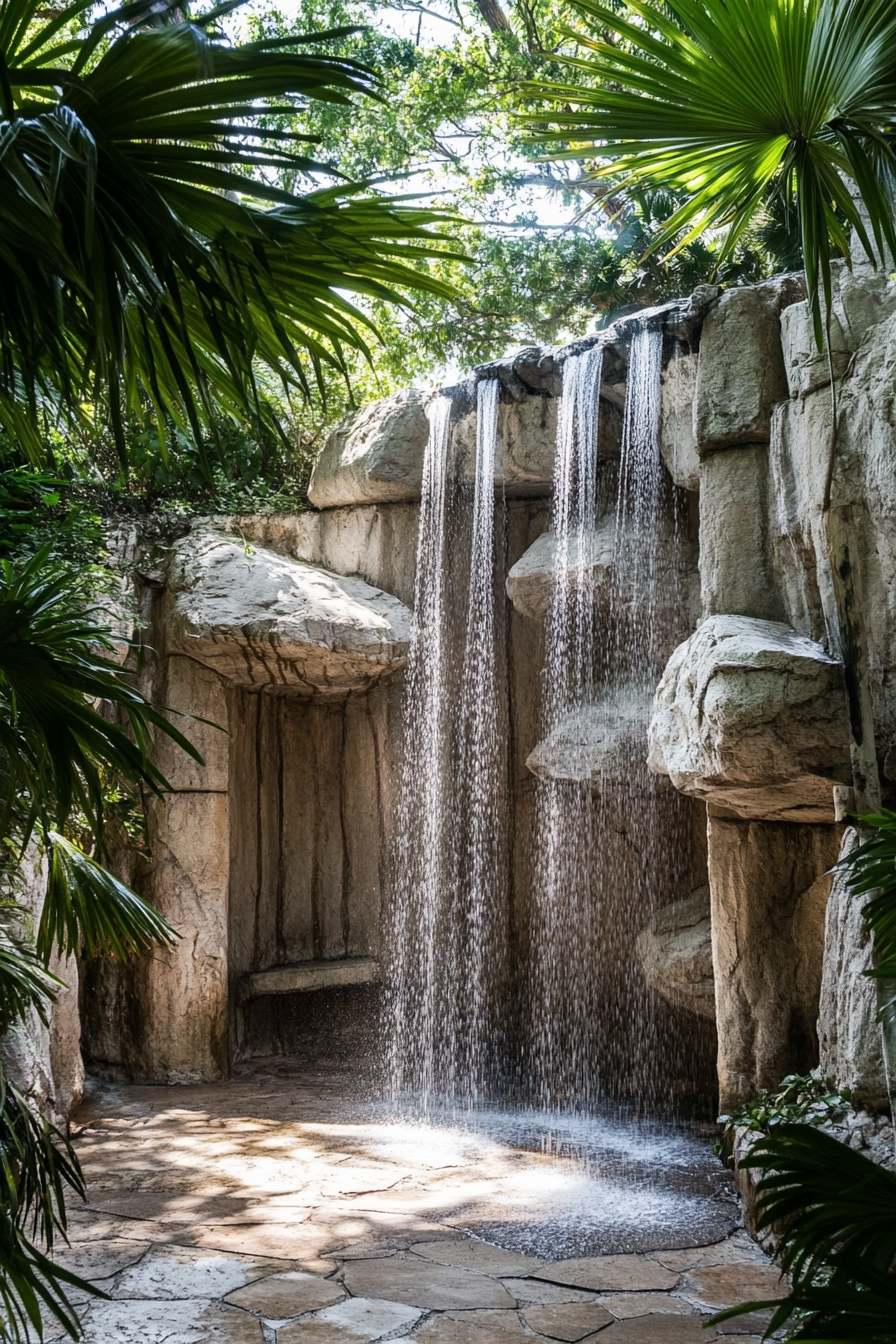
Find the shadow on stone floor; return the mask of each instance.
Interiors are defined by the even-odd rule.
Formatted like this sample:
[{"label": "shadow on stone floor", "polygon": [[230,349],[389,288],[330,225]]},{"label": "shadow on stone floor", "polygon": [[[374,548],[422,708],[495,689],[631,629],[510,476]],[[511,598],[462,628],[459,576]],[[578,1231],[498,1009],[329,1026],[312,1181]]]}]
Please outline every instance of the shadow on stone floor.
[{"label": "shadow on stone floor", "polygon": [[[501,1112],[475,1117],[396,1120],[374,1101],[356,1099],[345,1073],[258,1060],[228,1084],[173,1088],[92,1082],[76,1122],[76,1142],[88,1182],[88,1206],[72,1212],[72,1246],[59,1259],[110,1294],[109,1302],[80,1302],[88,1344],[200,1344],[205,1340],[260,1344],[360,1344],[406,1336],[423,1344],[508,1344],[508,1334],[575,1344],[599,1335],[602,1344],[693,1344],[713,1336],[701,1326],[710,1309],[779,1292],[778,1274],[736,1223],[737,1212],[725,1182],[712,1189],[707,1144],[684,1131],[632,1129],[621,1121],[550,1126],[551,1151],[537,1151],[532,1118]],[[725,1327],[747,1344],[764,1323],[746,1318]],[[673,1177],[666,1188],[656,1182],[665,1162]]]}]

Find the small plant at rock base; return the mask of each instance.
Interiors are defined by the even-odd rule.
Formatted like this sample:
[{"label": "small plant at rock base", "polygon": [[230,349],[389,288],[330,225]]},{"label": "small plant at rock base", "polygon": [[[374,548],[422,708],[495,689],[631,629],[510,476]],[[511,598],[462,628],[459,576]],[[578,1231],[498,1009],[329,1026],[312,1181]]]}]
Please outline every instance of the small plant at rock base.
[{"label": "small plant at rock base", "polygon": [[849,1088],[837,1089],[833,1080],[823,1076],[819,1068],[805,1075],[788,1074],[777,1088],[764,1090],[756,1097],[732,1112],[718,1117],[718,1123],[723,1126],[723,1136],[715,1150],[721,1154],[727,1152],[726,1140],[730,1140],[736,1130],[746,1130],[766,1135],[780,1124],[803,1123],[818,1126],[843,1123],[851,1108],[852,1094]]}]

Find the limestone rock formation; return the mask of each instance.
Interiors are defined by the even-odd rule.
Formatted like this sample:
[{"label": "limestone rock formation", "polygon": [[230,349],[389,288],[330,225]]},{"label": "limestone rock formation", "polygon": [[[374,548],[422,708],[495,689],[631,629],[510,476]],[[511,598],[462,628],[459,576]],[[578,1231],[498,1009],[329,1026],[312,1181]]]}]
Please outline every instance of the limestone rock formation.
[{"label": "limestone rock formation", "polygon": [[420,499],[423,458],[429,427],[425,411],[427,394],[411,388],[370,404],[346,416],[330,436],[314,469],[309,488],[309,499],[319,508],[382,502]]},{"label": "limestone rock formation", "polygon": [[637,939],[636,951],[648,984],[669,1001],[715,1021],[715,992],[712,955],[710,892],[709,886],[701,886],[684,898],[659,908]]},{"label": "limestone rock formation", "polygon": [[690,491],[698,491],[700,461],[696,446],[693,408],[697,376],[698,358],[697,354],[675,353],[663,373],[661,411],[660,451],[664,462],[675,484]]},{"label": "limestone rock formation", "polygon": [[[526,761],[527,768],[538,777],[557,780],[588,781],[597,789],[611,782],[630,779],[634,767],[644,762],[647,748],[646,717],[636,688],[630,695],[585,705],[568,713],[549,734],[533,748]],[[651,788],[650,775],[646,787]]]},{"label": "limestone rock formation", "polygon": [[796,275],[784,275],[750,287],[733,287],[724,292],[708,313],[702,328],[694,407],[694,427],[697,450],[702,456],[722,448],[768,440],[773,405],[787,395],[787,380],[780,338],[780,315],[783,309],[805,297],[802,279]]},{"label": "limestone rock formation", "polygon": [[[591,587],[594,611],[617,621],[625,608],[631,613],[643,603],[639,574],[633,559],[644,554],[658,540],[656,602],[651,618],[663,632],[675,630],[667,649],[681,634],[680,620],[690,598],[691,580],[696,577],[688,554],[680,540],[670,536],[669,519],[652,519],[652,536],[640,536],[627,532],[622,555],[617,551],[617,525],[615,513],[609,513],[598,520],[597,526],[583,537],[580,544],[571,538],[565,566],[570,586],[577,585],[583,570]],[[506,582],[507,594],[516,610],[532,620],[545,622],[549,610],[551,590],[557,567],[558,540],[555,533],[550,530],[540,535],[509,571]],[[581,544],[581,556],[576,553]]]},{"label": "limestone rock formation", "polygon": [[[533,620],[544,621],[547,617],[557,557],[557,536],[552,530],[541,535],[511,568],[506,581],[506,591],[516,610]],[[615,536],[615,520],[612,516],[607,518],[584,539],[582,563],[590,568],[597,606],[605,605],[601,598],[606,596],[613,563]],[[576,570],[570,570],[570,583],[574,583]]]},{"label": "limestone rock formation", "polygon": [[[826,911],[824,964],[819,1009],[820,1064],[824,1075],[833,1078],[839,1087],[851,1089],[855,1104],[878,1110],[888,1107],[887,1081],[883,1058],[880,1028],[877,1023],[877,984],[864,974],[871,967],[871,939],[863,921],[863,901],[850,893],[845,874],[835,874]],[[858,843],[857,831],[849,827],[844,834],[840,854],[845,857]]]},{"label": "limestone rock formation", "polygon": [[[79,985],[79,967],[75,957],[62,959],[54,951],[48,969],[64,983],[52,1004],[47,1006],[47,1023],[42,1022],[34,1008],[29,1007],[24,1021],[16,1022],[0,1041],[0,1059],[11,1080],[28,1100],[57,1125],[66,1127],[71,1109],[81,1100],[84,1078],[84,1070],[80,1049],[81,1025],[78,1005]],[[19,868],[19,881],[14,896],[21,909],[21,934],[30,938],[40,920],[47,883],[47,862],[36,841],[31,840]]]},{"label": "limestone rock formation", "polygon": [[778,586],[773,580],[770,562],[769,445],[758,443],[712,453],[700,462],[700,585],[703,616],[736,615],[768,621],[782,621],[787,615]]},{"label": "limestone rock formation", "polygon": [[[889,282],[885,271],[856,273],[840,261],[832,264],[833,287],[831,331],[831,353],[835,379],[847,373],[852,356],[860,347],[869,328],[886,320],[896,310],[896,286]],[[830,370],[826,351],[817,347],[807,304],[804,300],[785,309],[781,315],[781,337],[789,389],[792,395],[802,395],[830,383]]]},{"label": "limestone rock formation", "polygon": [[762,1088],[776,1087],[788,1073],[806,1073],[817,1061],[818,1044],[816,1032],[821,976],[825,911],[831,881],[827,874],[838,853],[839,826],[724,820],[710,816],[708,830],[713,952],[716,992],[720,1105],[727,1111],[756,1096]]},{"label": "limestone rock formation", "polygon": [[715,616],[704,621],[693,636],[673,653],[655,697],[650,733],[650,765],[655,771],[669,775],[678,790],[707,800],[714,815],[751,819],[833,822],[832,782],[848,780],[848,736],[841,666],[820,647],[783,624],[730,616]]},{"label": "limestone rock formation", "polygon": [[238,685],[274,691],[299,690],[308,694],[339,695],[371,685],[382,676],[403,665],[409,641],[411,614],[398,599],[357,579],[344,578],[268,551],[249,547],[236,538],[201,528],[173,547],[168,579],[168,609],[166,625],[169,653],[188,655]]},{"label": "limestone rock formation", "polygon": [[370,504],[294,514],[261,514],[237,515],[213,520],[214,529],[243,537],[253,545],[269,549],[339,575],[357,577],[396,596],[408,606],[413,602],[419,516],[419,502],[402,502],[385,505]]}]

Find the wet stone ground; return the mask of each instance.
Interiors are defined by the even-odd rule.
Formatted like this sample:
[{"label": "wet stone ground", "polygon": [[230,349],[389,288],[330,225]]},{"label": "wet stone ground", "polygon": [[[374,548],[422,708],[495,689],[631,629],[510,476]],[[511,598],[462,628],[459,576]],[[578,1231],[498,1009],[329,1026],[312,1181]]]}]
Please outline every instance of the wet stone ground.
[{"label": "wet stone ground", "polygon": [[733,1335],[732,1344],[757,1344],[765,1322],[754,1315],[704,1331],[706,1316],[729,1304],[781,1295],[778,1273],[737,1225],[737,1206],[707,1139],[619,1119],[546,1125],[539,1117],[499,1112],[396,1121],[382,1107],[352,1100],[345,1075],[294,1069],[280,1060],[257,1064],[226,1085],[172,1088],[93,1083],[76,1121],[76,1143],[88,1183],[88,1205],[71,1211],[71,1246],[59,1260],[109,1294],[107,1300],[78,1298],[88,1344],[360,1344],[404,1338],[424,1344],[510,1344],[518,1336],[572,1344],[688,1344]]}]

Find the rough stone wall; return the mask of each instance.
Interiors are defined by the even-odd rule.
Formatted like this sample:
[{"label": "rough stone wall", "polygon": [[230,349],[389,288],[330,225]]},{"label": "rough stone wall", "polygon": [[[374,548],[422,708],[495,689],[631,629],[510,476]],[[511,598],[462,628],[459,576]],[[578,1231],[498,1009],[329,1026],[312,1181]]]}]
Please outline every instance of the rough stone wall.
[{"label": "rough stone wall", "polygon": [[[693,397],[693,439],[699,459],[702,620],[698,633],[675,653],[658,691],[652,731],[653,762],[685,790],[707,798],[722,1102],[732,1106],[792,1068],[818,1063],[819,1046],[805,1025],[821,1003],[818,1025],[821,1064],[871,1106],[884,1104],[886,1089],[867,981],[859,979],[869,955],[858,908],[838,883],[827,904],[828,869],[838,855],[842,828],[835,824],[832,785],[849,783],[848,729],[822,502],[831,434],[831,392],[827,359],[816,347],[798,280],[788,277],[748,289],[727,291],[710,309],[703,324]],[[896,375],[896,286],[859,259],[853,271],[835,265],[833,358],[839,416],[831,502],[845,512],[869,645],[877,748],[885,789],[892,789],[896,711],[892,685],[896,654],[896,423],[892,414]],[[803,891],[813,892],[811,927],[797,937],[788,923]],[[785,962],[789,956],[812,964],[799,987]]]},{"label": "rough stone wall", "polygon": [[[0,1058],[12,1082],[35,1107],[62,1128],[66,1127],[71,1110],[81,1100],[84,1072],[80,1048],[81,1026],[78,1008],[79,972],[75,957],[62,959],[54,953],[49,968],[64,984],[47,1010],[48,1024],[43,1024],[34,1009],[29,1009],[25,1021],[16,1024],[0,1042]],[[46,861],[36,842],[32,841],[25,854],[19,873],[19,883],[11,894],[22,910],[22,935],[32,938],[41,915],[47,880]]]},{"label": "rough stone wall", "polygon": [[[234,1052],[264,1048],[264,1029],[248,1040],[238,1008],[240,977],[280,965],[379,955],[380,914],[388,893],[390,829],[401,743],[402,666],[413,594],[426,397],[406,394],[368,408],[335,434],[312,480],[313,514],[208,520],[205,550],[185,539],[189,571],[204,592],[206,555],[227,556],[216,590],[227,595],[230,572],[252,591],[252,619],[244,630],[235,609],[225,627],[177,615],[184,587],[164,555],[143,565],[147,689],[155,700],[229,726],[229,737],[195,724],[207,765],[200,770],[162,743],[160,757],[173,791],[149,810],[155,862],[133,878],[184,934],[176,950],[133,969],[87,968],[88,1052],[94,1061],[130,1076],[171,1080],[224,1075]],[[708,898],[703,840],[693,840],[691,872],[631,938],[652,986],[679,1011],[710,1017],[707,978],[711,947],[723,1103],[733,1105],[793,1069],[826,1059],[843,1082],[869,1032],[867,1005],[848,989],[864,956],[854,910],[839,891],[828,906],[828,870],[841,844],[830,789],[850,778],[821,504],[831,406],[825,365],[814,350],[799,278],[782,277],[749,289],[711,290],[647,316],[666,330],[661,453],[699,531],[699,574],[681,531],[670,564],[692,583],[691,636],[672,656],[658,690],[651,742],[652,765],[690,795],[690,819],[710,818]],[[526,958],[533,865],[533,770],[544,766],[538,753],[545,597],[554,564],[548,534],[556,416],[563,362],[567,351],[529,350],[478,372],[501,382],[497,498],[501,555],[495,591],[511,573],[500,636],[510,704],[511,921],[515,949]],[[868,613],[875,711],[883,776],[896,782],[896,469],[896,287],[860,266],[836,274],[834,361],[840,412],[834,501],[848,509]],[[623,322],[605,351],[599,458],[616,458],[631,331]],[[475,425],[469,389],[454,389],[454,463],[467,477]],[[861,1058],[867,1098],[883,1097],[879,1061],[871,1044]],[[612,546],[599,549],[597,592],[611,580]],[[594,745],[605,769],[609,747],[597,735]]]}]

